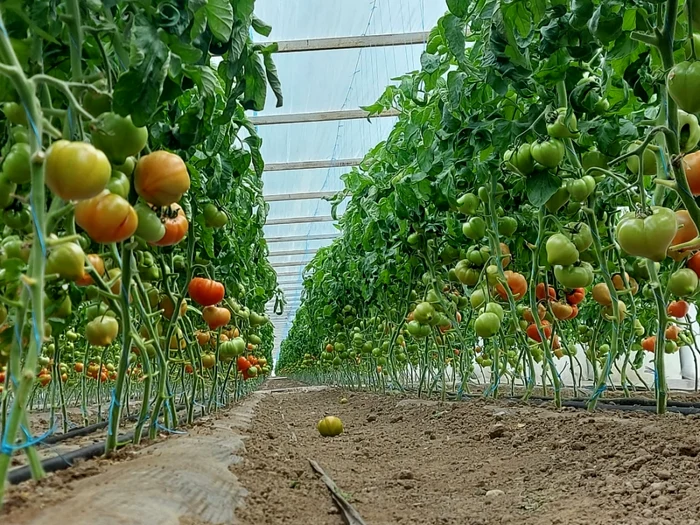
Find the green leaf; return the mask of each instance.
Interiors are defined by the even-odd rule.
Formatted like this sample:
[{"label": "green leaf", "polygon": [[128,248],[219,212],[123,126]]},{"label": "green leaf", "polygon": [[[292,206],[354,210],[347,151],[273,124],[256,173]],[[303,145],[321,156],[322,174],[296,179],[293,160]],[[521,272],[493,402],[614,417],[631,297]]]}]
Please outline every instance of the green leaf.
[{"label": "green leaf", "polygon": [[227,42],[230,38],[232,33],[234,18],[234,13],[230,0],[208,0],[206,10],[208,17],[208,26],[215,38],[222,42]]},{"label": "green leaf", "polygon": [[205,5],[196,10],[194,14],[192,26],[190,30],[190,38],[193,40],[200,36],[203,33],[207,26],[208,18],[207,14],[206,3]]},{"label": "green leaf", "polygon": [[245,109],[259,111],[264,109],[267,91],[266,72],[264,61],[260,53],[256,52],[249,56],[245,68],[245,82],[244,99],[242,104]]},{"label": "green leaf", "polygon": [[447,14],[441,21],[443,27],[445,32],[445,36],[448,49],[452,52],[460,63],[464,62],[465,56],[465,28],[463,23],[460,19],[453,15]]},{"label": "green leaf", "polygon": [[269,85],[273,92],[276,98],[276,107],[283,107],[283,96],[281,84],[276,66],[273,60],[271,53],[265,52],[263,54],[265,70],[266,70],[266,75]]},{"label": "green leaf", "polygon": [[426,73],[431,74],[437,71],[440,65],[441,58],[437,55],[433,55],[426,52],[423,52],[420,58],[421,67]]},{"label": "green leaf", "polygon": [[460,71],[450,71],[447,78],[448,92],[448,102],[451,110],[456,111],[459,109],[464,88],[465,81],[467,77],[465,73]]},{"label": "green leaf", "polygon": [[180,58],[184,63],[191,64],[195,63],[200,60],[203,54],[201,50],[191,45],[190,43],[181,41],[174,35],[170,35],[166,43],[167,43],[172,53]]},{"label": "green leaf", "polygon": [[158,110],[158,103],[169,68],[170,54],[166,45],[161,41],[153,27],[145,25],[137,25],[133,30],[130,55],[131,63],[128,71],[120,76],[114,88],[113,97],[113,110],[121,115],[131,115],[134,125],[143,126],[147,124],[150,118]]},{"label": "green leaf", "polygon": [[267,37],[271,34],[272,26],[271,26],[260,19],[253,15],[251,24],[253,29],[259,34],[263,36]]},{"label": "green leaf", "polygon": [[219,78],[209,66],[201,65],[187,65],[183,67],[183,71],[194,81],[204,96],[214,96],[216,93],[223,94],[223,90]]},{"label": "green leaf", "polygon": [[540,207],[544,205],[561,186],[561,180],[549,171],[537,172],[526,179],[526,192],[528,199],[533,206]]},{"label": "green leaf", "polygon": [[447,6],[450,12],[457,17],[461,18],[465,17],[468,13],[469,7],[469,0],[447,0]]},{"label": "green leaf", "polygon": [[571,61],[571,58],[566,48],[561,48],[552,55],[540,65],[534,76],[540,83],[547,85],[553,85],[565,78],[567,70]]}]

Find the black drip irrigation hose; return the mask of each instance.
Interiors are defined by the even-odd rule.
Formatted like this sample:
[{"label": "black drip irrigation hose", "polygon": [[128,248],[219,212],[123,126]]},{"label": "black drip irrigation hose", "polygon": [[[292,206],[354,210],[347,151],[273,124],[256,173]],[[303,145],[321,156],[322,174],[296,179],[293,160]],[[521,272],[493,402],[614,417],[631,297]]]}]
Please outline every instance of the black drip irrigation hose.
[{"label": "black drip irrigation hose", "polygon": [[[75,428],[65,433],[53,434],[47,437],[41,441],[42,444],[51,445],[76,437],[85,436],[107,427],[108,425],[108,420],[105,420],[91,425]],[[123,420],[131,422],[138,420],[138,415],[133,415]],[[174,409],[178,412],[185,409],[187,405],[177,405]]]},{"label": "black drip irrigation hose", "polygon": [[[45,459],[41,461],[42,468],[48,473],[66,469],[74,465],[76,459],[84,460],[91,459],[104,453],[106,445],[106,439],[79,449],[54,457]],[[87,435],[107,426],[107,422],[101,422],[90,426],[78,428],[68,432],[54,436],[53,443],[78,436]],[[15,485],[31,479],[30,466],[26,465],[9,471],[7,480],[11,484]],[[134,431],[117,436],[117,449],[127,445],[133,440]],[[179,418],[178,427],[186,422],[186,417]],[[176,406],[177,411],[185,409],[185,405]],[[137,420],[138,416],[132,416],[127,420]],[[49,437],[41,442],[49,445]],[[197,416],[195,420],[202,416]]]},{"label": "black drip irrigation hose", "polygon": [[[42,467],[46,473],[54,472],[60,470],[66,469],[74,465],[75,460],[80,459],[91,459],[104,453],[106,441],[102,441],[74,451],[55,457],[42,460],[41,463]],[[8,479],[9,483],[15,485],[31,479],[31,470],[29,466],[22,466],[11,470],[8,474]],[[119,436],[117,448],[124,446],[133,439],[133,432]]]},{"label": "black drip irrigation hose", "polygon": [[[607,398],[598,402],[596,407],[605,410],[633,411],[656,412],[656,402],[654,399],[642,398]],[[667,403],[667,412],[678,413],[684,415],[691,415],[700,414],[700,403],[695,403],[669,400]],[[530,396],[527,400],[523,400],[523,396],[503,396],[495,399],[503,400],[524,402],[535,401],[549,402],[554,401],[554,397],[538,396]],[[585,398],[573,398],[571,399],[562,401],[562,406],[567,407],[587,409],[589,400]],[[471,399],[488,398],[482,394],[468,394],[464,393],[461,398]],[[452,400],[458,398],[458,394],[454,392],[448,392],[445,396]]]}]

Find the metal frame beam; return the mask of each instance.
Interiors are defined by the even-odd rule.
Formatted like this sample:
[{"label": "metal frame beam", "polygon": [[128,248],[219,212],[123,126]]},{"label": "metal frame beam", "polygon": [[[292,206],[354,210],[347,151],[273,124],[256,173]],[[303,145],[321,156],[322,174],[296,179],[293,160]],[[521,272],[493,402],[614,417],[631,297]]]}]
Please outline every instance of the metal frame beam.
[{"label": "metal frame beam", "polygon": [[324,38],[281,41],[277,42],[278,48],[277,53],[284,53],[358,48],[395,46],[425,44],[429,36],[430,32],[410,32],[408,33],[402,33]]},{"label": "metal frame beam", "polygon": [[301,267],[308,265],[311,261],[311,259],[303,261],[282,262],[272,263],[271,264],[272,268],[285,267],[296,267],[303,266]]},{"label": "metal frame beam", "polygon": [[297,113],[282,114],[262,116],[252,116],[248,118],[255,126],[307,123],[350,120],[356,120],[378,118],[396,117],[400,115],[400,111],[395,109],[391,109],[375,114],[371,115],[368,111],[360,109],[350,109],[346,110],[322,111],[317,112]]},{"label": "metal frame beam", "polygon": [[334,239],[340,235],[340,231],[336,233],[326,234],[320,234],[304,236],[292,236],[286,237],[282,236],[270,237],[265,239],[268,244],[274,243],[291,242],[318,241],[316,240],[330,240]]},{"label": "metal frame beam", "polygon": [[290,201],[301,200],[322,199],[331,198],[338,192],[328,191],[326,192],[315,192],[299,193],[283,194],[265,195],[263,199],[267,202],[271,202]]},{"label": "metal frame beam", "polygon": [[268,226],[274,225],[297,224],[307,223],[324,222],[330,222],[336,220],[331,216],[317,216],[315,217],[297,217],[274,219],[268,219],[265,225]]},{"label": "metal frame beam", "polygon": [[317,252],[318,248],[311,248],[307,250],[293,250],[274,252],[269,252],[269,257],[275,257],[286,256],[299,255],[312,254]]},{"label": "metal frame beam", "polygon": [[352,167],[360,165],[363,159],[359,158],[350,158],[346,159],[339,159],[317,160],[303,161],[272,163],[267,163],[264,168],[264,172],[290,171],[295,170],[322,169],[341,167]]}]

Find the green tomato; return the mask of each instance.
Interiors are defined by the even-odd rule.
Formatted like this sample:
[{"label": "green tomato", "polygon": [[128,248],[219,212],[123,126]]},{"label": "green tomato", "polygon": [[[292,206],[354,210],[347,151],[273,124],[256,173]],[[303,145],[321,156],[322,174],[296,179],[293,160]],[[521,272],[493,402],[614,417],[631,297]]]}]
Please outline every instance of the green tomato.
[{"label": "green tomato", "polygon": [[[99,93],[93,90],[87,89],[82,102],[83,106],[89,113],[95,117],[107,112],[111,111],[112,103],[111,97],[105,93]],[[93,84],[96,88],[102,91],[107,91],[108,85],[106,80],[101,79]]]},{"label": "green tomato", "polygon": [[566,152],[564,144],[560,140],[554,139],[541,142],[532,143],[530,150],[533,159],[540,164],[548,168],[555,168],[560,164],[564,157]]},{"label": "green tomato", "polygon": [[54,300],[56,299],[51,299],[47,296],[44,296],[44,300],[45,314],[47,318],[64,319],[70,316],[72,312],[72,303],[69,295],[65,295],[62,299]]},{"label": "green tomato", "polygon": [[700,112],[700,94],[697,90],[697,86],[700,82],[700,62],[692,61],[686,61],[675,65],[668,74],[666,83],[668,93],[678,105],[680,109],[692,114]]},{"label": "green tomato", "polygon": [[26,228],[30,224],[31,218],[29,211],[23,207],[20,209],[6,209],[3,213],[2,217],[5,224],[12,229],[21,230]]},{"label": "green tomato", "polygon": [[472,217],[468,222],[463,224],[462,229],[463,233],[466,237],[474,240],[478,240],[482,239],[485,235],[486,231],[486,224],[483,218],[479,217]]},{"label": "green tomato", "polygon": [[497,315],[500,321],[503,321],[504,317],[504,311],[500,304],[493,302],[487,304],[485,308],[485,312],[488,312],[493,313]]},{"label": "green tomato", "polygon": [[428,324],[433,321],[436,312],[434,308],[430,302],[425,301],[418,304],[414,310],[414,319],[421,324]]},{"label": "green tomato", "polygon": [[2,167],[5,174],[10,181],[19,184],[24,184],[30,182],[31,178],[30,163],[30,148],[29,144],[23,143],[16,143],[11,148],[5,159]]},{"label": "green tomato", "polygon": [[413,246],[417,246],[420,243],[422,239],[422,235],[420,233],[414,232],[407,237],[407,241],[409,245]]},{"label": "green tomato", "polygon": [[529,175],[534,171],[535,165],[531,149],[531,145],[527,143],[523,143],[516,151],[509,150],[505,153],[504,158],[505,161],[510,163],[517,171],[523,175]]},{"label": "green tomato", "polygon": [[671,340],[666,340],[664,346],[664,352],[667,354],[671,354],[675,353],[678,349],[678,346],[676,342]]},{"label": "green tomato", "polygon": [[220,228],[224,226],[228,223],[228,218],[226,214],[222,211],[217,208],[213,203],[207,203],[204,207],[203,213],[205,220],[206,226],[214,228]]},{"label": "green tomato", "polygon": [[413,337],[418,338],[422,338],[426,337],[430,334],[431,328],[429,325],[424,325],[415,320],[412,320],[407,325],[407,330]]},{"label": "green tomato", "polygon": [[653,205],[651,215],[643,218],[637,216],[635,212],[628,212],[620,220],[616,228],[616,237],[620,246],[627,254],[650,259],[659,262],[666,257],[667,251],[677,232],[677,219],[674,211],[668,208]]},{"label": "green tomato", "polygon": [[130,116],[124,117],[112,112],[100,114],[92,128],[92,141],[95,147],[103,151],[113,164],[123,164],[128,157],[137,155],[146,145],[148,138],[147,128],[134,126]]},{"label": "green tomato", "polygon": [[14,202],[14,198],[13,194],[16,192],[17,186],[14,182],[10,181],[4,173],[0,173],[0,209],[4,209],[10,206]]},{"label": "green tomato", "polygon": [[186,270],[186,260],[184,256],[179,254],[173,256],[173,269],[178,272],[182,272]]},{"label": "green tomato", "polygon": [[577,120],[573,112],[566,118],[567,108],[559,108],[558,110],[554,111],[547,116],[547,132],[550,137],[559,139],[568,138],[574,138],[578,137]]},{"label": "green tomato", "polygon": [[[135,235],[149,242],[157,242],[164,237],[166,230],[164,225],[158,216],[146,203],[139,202],[134,206],[138,219],[138,224]],[[151,265],[144,263],[145,267]],[[152,255],[148,252],[143,252],[146,254]]]},{"label": "green tomato", "polygon": [[135,157],[131,156],[126,159],[124,163],[116,165],[114,165],[114,170],[118,171],[123,173],[129,177],[133,174],[137,162]]},{"label": "green tomato", "polygon": [[581,160],[583,169],[587,171],[589,168],[596,167],[604,169],[608,169],[608,157],[599,151],[597,150],[591,150],[584,153]]},{"label": "green tomato", "polygon": [[500,217],[498,220],[498,230],[499,234],[508,237],[512,236],[516,231],[518,226],[518,222],[515,218],[506,216],[507,217]]},{"label": "green tomato", "polygon": [[470,303],[472,308],[476,309],[480,307],[486,302],[486,295],[483,289],[480,288],[473,291],[470,296]]},{"label": "green tomato", "polygon": [[546,203],[545,206],[551,213],[556,213],[569,201],[570,197],[566,187],[562,186],[554,193]]},{"label": "green tomato", "polygon": [[589,226],[585,223],[582,222],[578,223],[570,223],[566,225],[567,234],[579,252],[586,251],[593,243],[592,233]]},{"label": "green tomato", "polygon": [[554,265],[569,266],[575,264],[579,259],[579,253],[574,243],[565,235],[561,233],[557,233],[548,238],[546,245],[546,251],[549,264]]},{"label": "green tomato", "polygon": [[572,201],[581,202],[585,201],[594,190],[596,185],[595,180],[591,175],[585,175],[580,179],[570,179],[567,181],[566,188]]},{"label": "green tomato", "polygon": [[[644,149],[643,158],[644,165],[643,170],[643,174],[649,176],[657,174],[657,158],[653,151],[648,147]],[[640,165],[639,164],[639,158],[636,154],[627,159],[626,165],[633,174],[638,174]],[[627,153],[639,147],[643,143],[639,141],[635,141],[628,146]]]},{"label": "green tomato", "polygon": [[479,281],[479,276],[482,274],[476,268],[472,268],[470,263],[465,259],[458,262],[455,268],[455,274],[458,280],[463,284],[467,286],[475,286]]},{"label": "green tomato", "polygon": [[2,245],[2,251],[6,259],[19,259],[28,264],[30,253],[30,244],[25,243],[16,236],[12,236],[12,237],[4,241]]},{"label": "green tomato", "polygon": [[469,248],[467,254],[467,258],[472,265],[477,266],[483,266],[489,260],[491,256],[491,252],[489,247],[485,246],[481,247],[473,246]]},{"label": "green tomato", "polygon": [[19,103],[13,102],[6,102],[3,106],[3,111],[8,120],[13,124],[27,126],[28,122],[26,113],[23,107]]},{"label": "green tomato", "polygon": [[685,153],[694,150],[700,141],[700,125],[696,116],[691,114],[689,114],[682,110],[678,110],[678,128],[680,147],[681,151]]},{"label": "green tomato", "polygon": [[106,187],[110,192],[118,195],[127,200],[129,196],[130,186],[130,182],[127,176],[123,173],[119,171],[112,171],[111,177]]},{"label": "green tomato", "polygon": [[698,287],[699,281],[697,274],[691,269],[687,268],[676,270],[669,278],[667,288],[672,295],[682,298],[688,297],[694,294]]},{"label": "green tomato", "polygon": [[457,203],[458,207],[457,208],[460,212],[468,215],[472,215],[476,213],[478,209],[480,203],[478,197],[473,193],[466,193],[458,198]]},{"label": "green tomato", "polygon": [[86,257],[81,247],[77,243],[71,242],[67,242],[59,245],[50,251],[46,263],[46,274],[56,274],[62,279],[70,281],[74,281],[84,276],[85,271]]},{"label": "green tomato", "polygon": [[29,136],[27,128],[21,126],[17,126],[12,128],[11,133],[13,139],[15,143],[29,143]]},{"label": "green tomato", "polygon": [[564,266],[558,265],[554,266],[554,273],[555,277],[560,284],[568,289],[583,288],[590,286],[593,282],[594,277],[593,272],[593,268],[588,262],[582,262],[578,265]]},{"label": "green tomato", "polygon": [[474,324],[474,329],[477,335],[482,338],[490,338],[497,334],[500,328],[501,322],[500,318],[496,313],[488,312],[484,312],[478,316]]}]

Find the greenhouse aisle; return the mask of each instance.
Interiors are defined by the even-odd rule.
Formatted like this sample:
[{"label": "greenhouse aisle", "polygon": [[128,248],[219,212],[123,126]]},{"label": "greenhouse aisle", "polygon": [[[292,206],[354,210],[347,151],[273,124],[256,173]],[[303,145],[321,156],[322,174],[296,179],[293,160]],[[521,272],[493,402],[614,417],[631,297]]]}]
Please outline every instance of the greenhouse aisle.
[{"label": "greenhouse aisle", "polygon": [[[344,519],[329,492],[312,469],[309,460],[317,462],[367,524],[487,524],[506,523],[551,524],[642,523],[695,524],[700,513],[700,417],[669,415],[662,421],[645,413],[554,411],[545,406],[480,399],[462,403],[448,403],[303,386],[285,378],[276,378],[236,407],[209,418],[182,434],[111,460],[90,461],[53,476],[37,487],[14,487],[7,500],[8,524],[56,524],[58,516],[69,516],[71,524],[190,525],[215,524],[342,524]],[[341,417],[346,431],[335,438],[321,438],[315,424],[327,414]]]}]

